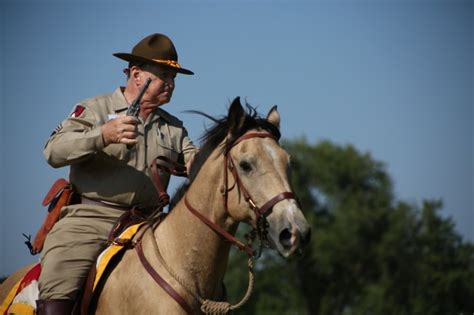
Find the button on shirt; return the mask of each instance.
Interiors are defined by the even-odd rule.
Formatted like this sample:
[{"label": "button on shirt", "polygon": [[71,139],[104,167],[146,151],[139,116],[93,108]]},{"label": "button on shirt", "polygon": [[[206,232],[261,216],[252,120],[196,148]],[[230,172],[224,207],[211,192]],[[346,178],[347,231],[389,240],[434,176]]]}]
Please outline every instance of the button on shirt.
[{"label": "button on shirt", "polygon": [[[124,96],[121,88],[117,88],[112,94],[87,99],[76,106],[71,115],[58,126],[49,139],[44,150],[45,159],[54,167],[59,167],[70,165],[70,180],[77,192],[87,198],[106,201],[124,205],[155,206],[158,202],[158,195],[150,176],[149,167],[154,159],[160,156],[164,156],[176,162],[186,163],[195,154],[196,150],[180,120],[160,108],[158,108],[143,121],[138,124],[138,143],[129,150],[125,144],[111,144],[105,147],[102,137],[101,126],[108,121],[120,115],[124,115],[129,105]],[[160,172],[160,176],[163,186],[167,188],[169,181],[169,174]]]}]

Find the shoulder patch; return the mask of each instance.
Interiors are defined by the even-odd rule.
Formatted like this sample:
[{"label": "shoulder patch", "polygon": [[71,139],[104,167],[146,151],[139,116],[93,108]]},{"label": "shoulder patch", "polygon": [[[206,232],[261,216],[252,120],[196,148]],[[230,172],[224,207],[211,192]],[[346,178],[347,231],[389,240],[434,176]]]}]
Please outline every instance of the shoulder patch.
[{"label": "shoulder patch", "polygon": [[80,115],[84,112],[85,108],[85,107],[79,104],[75,106],[75,108],[71,114],[70,117],[80,117]]}]

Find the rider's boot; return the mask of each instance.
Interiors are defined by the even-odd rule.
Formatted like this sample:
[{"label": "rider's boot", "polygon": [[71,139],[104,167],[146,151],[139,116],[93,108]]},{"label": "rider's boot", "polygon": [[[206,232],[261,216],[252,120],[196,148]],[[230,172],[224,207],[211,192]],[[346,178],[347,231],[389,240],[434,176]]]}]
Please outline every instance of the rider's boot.
[{"label": "rider's boot", "polygon": [[71,315],[75,304],[73,300],[59,299],[54,299],[50,300],[37,300],[36,303],[37,307],[36,311],[36,315]]}]

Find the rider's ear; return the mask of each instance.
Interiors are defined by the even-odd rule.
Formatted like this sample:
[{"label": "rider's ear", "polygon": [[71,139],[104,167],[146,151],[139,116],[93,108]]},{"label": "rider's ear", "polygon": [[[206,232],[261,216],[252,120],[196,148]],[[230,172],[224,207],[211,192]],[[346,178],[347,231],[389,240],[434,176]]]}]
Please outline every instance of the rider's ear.
[{"label": "rider's ear", "polygon": [[266,120],[278,128],[280,127],[280,115],[277,109],[277,105],[274,105],[270,110],[267,116]]},{"label": "rider's ear", "polygon": [[236,97],[233,101],[229,109],[228,118],[229,130],[231,134],[235,135],[242,127],[245,121],[245,112],[240,102],[240,97]]}]

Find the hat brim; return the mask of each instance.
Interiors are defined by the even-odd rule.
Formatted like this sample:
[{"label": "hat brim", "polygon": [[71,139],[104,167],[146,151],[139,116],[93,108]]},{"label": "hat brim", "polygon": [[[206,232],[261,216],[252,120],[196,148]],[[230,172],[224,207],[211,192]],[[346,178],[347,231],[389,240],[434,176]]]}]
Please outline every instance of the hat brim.
[{"label": "hat brim", "polygon": [[194,75],[194,72],[191,71],[187,69],[180,67],[175,67],[164,63],[160,63],[150,59],[135,55],[127,53],[115,53],[112,55],[120,59],[130,62],[142,62],[146,63],[160,66],[169,69],[173,70],[179,73],[190,75]]}]

